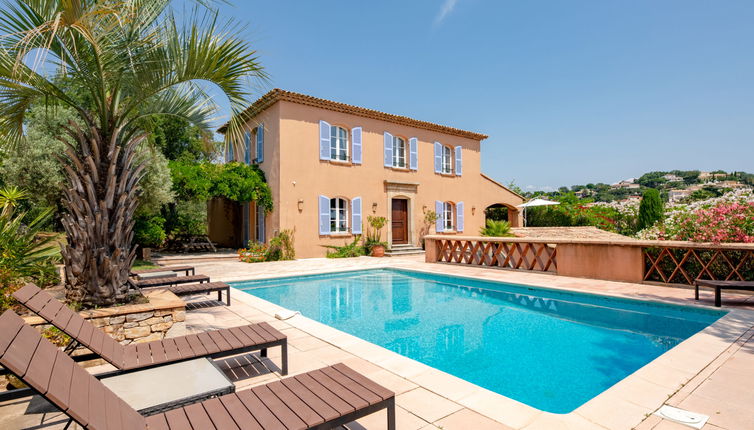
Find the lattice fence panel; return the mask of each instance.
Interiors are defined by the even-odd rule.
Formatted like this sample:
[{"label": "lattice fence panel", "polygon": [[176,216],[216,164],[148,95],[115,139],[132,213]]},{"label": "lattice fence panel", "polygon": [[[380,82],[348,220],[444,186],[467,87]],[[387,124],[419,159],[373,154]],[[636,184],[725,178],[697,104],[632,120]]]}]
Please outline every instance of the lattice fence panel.
[{"label": "lattice fence panel", "polygon": [[695,279],[731,280],[738,281],[754,281],[754,250],[744,250],[700,248],[650,247],[643,249],[645,269],[644,274],[644,280],[673,284],[680,284],[693,285]]},{"label": "lattice fence panel", "polygon": [[458,240],[449,238],[437,241],[437,249],[438,261],[445,262],[481,266],[500,267],[532,271],[557,272],[557,249],[553,246],[543,243],[517,242],[509,243],[493,241],[475,240]]}]

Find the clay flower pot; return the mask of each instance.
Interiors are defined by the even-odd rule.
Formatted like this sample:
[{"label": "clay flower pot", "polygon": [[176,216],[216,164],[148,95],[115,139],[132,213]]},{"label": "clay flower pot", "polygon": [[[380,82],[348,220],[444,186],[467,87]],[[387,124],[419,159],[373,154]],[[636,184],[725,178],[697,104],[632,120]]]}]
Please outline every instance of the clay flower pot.
[{"label": "clay flower pot", "polygon": [[385,247],[382,245],[376,245],[371,248],[371,256],[374,257],[383,257],[385,253]]}]

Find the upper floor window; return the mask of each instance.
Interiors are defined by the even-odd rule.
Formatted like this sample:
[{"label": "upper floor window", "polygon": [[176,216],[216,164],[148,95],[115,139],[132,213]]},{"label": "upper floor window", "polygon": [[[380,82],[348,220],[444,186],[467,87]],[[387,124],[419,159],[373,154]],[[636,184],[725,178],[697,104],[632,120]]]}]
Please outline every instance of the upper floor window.
[{"label": "upper floor window", "polygon": [[453,152],[451,148],[447,146],[442,146],[442,167],[441,172],[444,174],[453,174],[452,166]]},{"label": "upper floor window", "polygon": [[454,206],[452,202],[444,202],[443,205],[442,221],[443,225],[443,231],[450,231],[454,230]]},{"label": "upper floor window", "polygon": [[332,198],[330,201],[330,233],[348,233],[348,201],[342,198]]},{"label": "upper floor window", "polygon": [[343,127],[331,125],[330,140],[330,158],[333,160],[344,161],[348,161],[349,156],[348,145],[348,131]]},{"label": "upper floor window", "polygon": [[362,127],[355,127],[350,130],[350,143],[349,140],[349,130],[340,126],[333,125],[323,120],[319,120],[319,159],[332,161],[345,162],[349,161],[353,164],[362,164]]},{"label": "upper floor window", "polygon": [[404,139],[396,136],[393,139],[392,151],[393,159],[392,167],[406,168],[406,143]]}]

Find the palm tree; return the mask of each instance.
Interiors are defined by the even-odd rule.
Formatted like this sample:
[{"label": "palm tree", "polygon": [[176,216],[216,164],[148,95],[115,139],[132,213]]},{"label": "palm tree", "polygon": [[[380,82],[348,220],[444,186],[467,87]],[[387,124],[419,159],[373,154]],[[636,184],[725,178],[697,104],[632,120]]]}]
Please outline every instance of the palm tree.
[{"label": "palm tree", "polygon": [[265,77],[256,56],[247,43],[236,36],[232,23],[219,24],[216,13],[207,7],[207,0],[197,0],[197,7],[179,21],[175,16],[168,0],[4,0],[0,12],[0,141],[7,145],[24,145],[23,124],[30,105],[43,102],[50,106],[66,106],[76,111],[77,119],[61,129],[61,139],[68,145],[63,158],[68,182],[62,199],[66,212],[61,220],[68,239],[61,251],[66,268],[67,298],[88,306],[109,305],[127,300],[127,277],[135,256],[132,240],[135,209],[144,165],[134,165],[134,150],[146,137],[146,124],[152,118],[162,115],[180,117],[208,131],[217,107],[201,83],[213,83],[229,100],[232,112],[227,139],[240,142],[244,119],[240,113],[250,100],[248,79]]}]

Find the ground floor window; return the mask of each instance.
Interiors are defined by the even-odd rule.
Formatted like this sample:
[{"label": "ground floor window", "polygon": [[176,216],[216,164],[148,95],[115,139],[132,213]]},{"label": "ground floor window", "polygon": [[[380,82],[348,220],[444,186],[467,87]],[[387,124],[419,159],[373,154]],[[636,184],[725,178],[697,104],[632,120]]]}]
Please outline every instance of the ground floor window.
[{"label": "ground floor window", "polygon": [[443,202],[443,226],[445,231],[454,230],[454,207],[453,203],[449,202]]},{"label": "ground floor window", "polygon": [[330,201],[330,233],[348,233],[348,201],[341,198],[332,198]]}]

